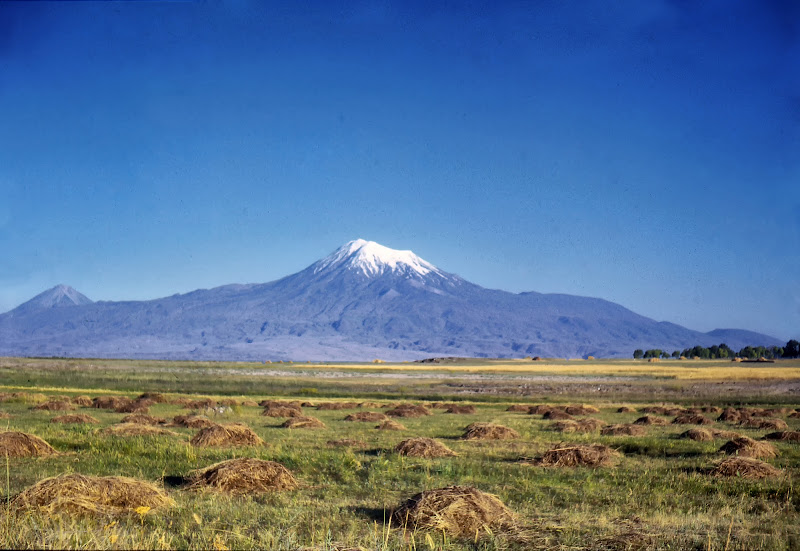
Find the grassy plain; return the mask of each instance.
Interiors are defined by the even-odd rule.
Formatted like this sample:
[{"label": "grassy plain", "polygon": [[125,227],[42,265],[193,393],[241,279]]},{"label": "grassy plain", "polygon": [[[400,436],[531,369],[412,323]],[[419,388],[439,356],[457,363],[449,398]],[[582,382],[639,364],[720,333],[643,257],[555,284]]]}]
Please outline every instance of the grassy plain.
[{"label": "grassy plain", "polygon": [[[450,364],[263,364],[85,360],[15,359],[0,359],[0,393],[28,393],[0,403],[3,430],[18,430],[41,436],[61,453],[54,457],[4,459],[2,482],[4,501],[43,478],[69,471],[93,475],[122,475],[163,484],[177,505],[168,510],[113,519],[0,511],[0,548],[306,549],[720,549],[800,549],[800,502],[792,486],[800,471],[800,443],[777,442],[779,457],[766,460],[783,471],[781,477],[758,480],[713,477],[707,474],[725,440],[698,442],[676,438],[687,425],[649,426],[645,436],[630,437],[558,433],[540,416],[505,411],[509,405],[587,403],[601,408],[593,417],[612,423],[631,423],[640,413],[617,413],[618,406],[670,403],[689,405],[800,407],[800,361],[762,365],[725,362],[573,362],[469,361]],[[244,422],[267,442],[264,447],[196,448],[188,444],[194,429],[171,428],[178,436],[116,437],[102,432],[126,415],[101,409],[77,408],[99,419],[99,425],[57,425],[49,419],[62,413],[32,410],[35,395],[136,395],[145,391],[165,392],[169,398],[207,396],[217,399],[295,398],[314,402],[341,399],[385,402],[446,400],[475,405],[477,414],[448,414],[437,408],[429,417],[402,419],[406,432],[375,431],[375,423],[345,422],[343,417],[357,410],[303,410],[326,423],[324,430],[279,429],[283,420],[261,416],[260,407],[238,406],[222,414],[208,413],[218,422]],[[446,534],[422,531],[409,533],[387,523],[390,512],[419,491],[456,484],[471,485],[498,496],[519,518],[520,532],[483,534],[477,539],[451,541]],[[190,471],[232,457],[253,457],[280,462],[302,482],[298,490],[256,496],[230,497],[208,492],[189,492],[174,483]],[[518,459],[533,457],[560,442],[607,444],[625,454],[617,466],[600,468],[551,468],[522,465]],[[458,457],[418,459],[398,456],[391,450],[400,440],[413,436],[434,437],[458,453]],[[521,436],[517,441],[460,441],[465,426],[475,421],[493,421],[517,430]],[[190,411],[177,404],[151,405],[151,415],[167,418]],[[717,421],[714,427],[757,438],[768,432]],[[326,442],[346,438],[362,441],[364,446],[334,448]],[[800,419],[782,416],[792,430],[800,430]]]}]

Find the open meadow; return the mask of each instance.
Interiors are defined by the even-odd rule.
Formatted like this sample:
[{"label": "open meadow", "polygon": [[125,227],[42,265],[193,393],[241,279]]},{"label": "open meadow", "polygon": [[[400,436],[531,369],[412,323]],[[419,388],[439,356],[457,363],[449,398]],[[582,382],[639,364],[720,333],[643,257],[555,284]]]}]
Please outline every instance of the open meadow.
[{"label": "open meadow", "polygon": [[375,550],[500,549],[800,549],[800,501],[792,485],[800,473],[800,360],[760,364],[723,361],[460,361],[424,364],[222,363],[0,358],[0,460],[3,464],[0,548]]}]

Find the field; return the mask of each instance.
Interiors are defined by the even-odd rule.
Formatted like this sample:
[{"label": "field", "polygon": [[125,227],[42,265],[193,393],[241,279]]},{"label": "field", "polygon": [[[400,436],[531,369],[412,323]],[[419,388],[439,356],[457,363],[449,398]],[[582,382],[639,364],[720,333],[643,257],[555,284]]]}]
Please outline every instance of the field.
[{"label": "field", "polygon": [[[0,433],[21,432],[42,438],[58,453],[37,457],[7,457],[0,434],[0,461],[4,462],[3,503],[0,513],[0,548],[408,550],[459,549],[800,549],[800,502],[792,486],[800,471],[800,441],[761,439],[769,433],[800,431],[800,361],[739,365],[728,361],[666,361],[654,364],[632,361],[465,361],[437,364],[264,364],[0,358]],[[55,501],[24,506],[20,494],[42,480],[66,473],[129,477],[152,484],[168,496],[164,504],[147,506],[132,498],[111,511],[73,489]],[[456,486],[470,486],[496,496],[511,511],[508,517],[480,522],[458,533],[458,509],[439,510],[438,527],[429,528],[421,517],[404,525],[391,514],[419,491]],[[232,458],[253,458],[279,463],[293,476],[297,487],[227,490],[201,485],[196,471]],[[192,414],[205,415],[212,424],[244,424],[265,442],[257,445],[202,447],[190,442],[202,429],[174,425],[173,418]],[[729,476],[712,471],[721,460],[737,456],[718,451],[738,434],[774,450],[759,460],[777,470],[762,478],[749,478],[747,468]],[[595,466],[552,466],[547,463],[554,451],[595,444],[608,447],[608,462]],[[151,426],[162,434],[131,436],[112,432],[128,414],[119,410],[140,408],[165,422]],[[435,458],[403,456],[394,449],[403,439],[431,437],[457,454]],[[506,440],[463,439],[467,425],[487,421],[515,430],[518,437]],[[377,430],[378,421],[400,403],[424,404],[431,414],[414,417],[390,417],[405,430]],[[284,428],[290,402],[325,426],[318,428]],[[52,423],[55,416],[89,414],[96,424]],[[679,437],[689,429],[706,429],[712,436],[705,442]],[[676,417],[701,414],[710,424],[673,424]],[[77,396],[118,398],[88,405],[75,404]],[[347,416],[374,412],[373,421],[348,421]],[[545,413],[556,418],[569,411],[573,420],[544,419]],[[729,420],[718,420],[725,408],[733,408]],[[135,399],[147,391],[156,401]],[[647,414],[649,424],[633,424]],[[50,402],[53,409],[34,409]],[[276,417],[261,415],[268,408]]]}]

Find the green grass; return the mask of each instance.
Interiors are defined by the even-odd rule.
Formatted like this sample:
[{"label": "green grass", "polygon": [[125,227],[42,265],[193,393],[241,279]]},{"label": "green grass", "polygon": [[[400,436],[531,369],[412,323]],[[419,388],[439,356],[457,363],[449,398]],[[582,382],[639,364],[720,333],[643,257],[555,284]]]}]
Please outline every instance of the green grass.
[{"label": "green grass", "polygon": [[[37,434],[63,453],[55,457],[7,460],[2,501],[46,477],[68,472],[96,475],[122,475],[157,482],[233,457],[254,457],[281,462],[302,482],[299,490],[252,497],[233,497],[166,486],[177,505],[165,511],[116,519],[78,518],[65,515],[11,514],[0,508],[0,548],[307,549],[333,550],[360,546],[369,550],[446,549],[791,549],[800,547],[800,502],[792,486],[800,470],[800,445],[778,442],[779,457],[768,461],[785,472],[786,477],[759,481],[711,478],[702,471],[719,457],[716,452],[723,440],[703,444],[674,438],[687,426],[652,426],[642,438],[560,434],[549,429],[550,422],[537,416],[504,411],[509,403],[541,403],[543,399],[472,396],[477,415],[450,415],[436,409],[434,416],[399,420],[409,429],[405,432],[377,431],[372,423],[342,421],[350,411],[307,411],[327,424],[323,430],[289,430],[278,428],[282,420],[260,416],[261,408],[239,407],[218,420],[247,423],[268,443],[262,447],[199,449],[187,444],[195,430],[174,427],[179,436],[121,438],[105,435],[101,429],[119,421],[125,414],[79,408],[101,420],[100,425],[78,426],[51,424],[49,420],[61,412],[32,411],[24,400],[5,401],[0,408],[13,416],[0,421],[1,427]],[[406,534],[385,522],[393,508],[420,490],[465,483],[497,495],[521,519],[523,539],[497,533],[474,541],[451,541],[438,532]],[[32,366],[27,385],[23,365],[3,368],[13,377],[2,384],[34,392],[44,387],[61,388],[47,393],[97,396],[112,388],[132,396],[146,390],[179,390],[179,374],[137,372],[124,362],[107,371],[79,365],[62,370]],[[393,380],[384,380],[377,391],[372,382],[293,379],[248,387],[251,381],[225,377],[212,371],[184,382],[192,390],[215,396],[232,395],[262,399],[305,387],[304,400],[335,394],[359,399],[376,395],[397,397],[404,393]],[[625,451],[618,467],[558,469],[520,465],[519,458],[534,456],[561,442],[603,443]],[[412,436],[434,436],[458,453],[458,457],[427,460],[402,457],[390,451],[400,440]],[[519,431],[521,439],[507,442],[470,442],[458,440],[466,425],[476,420],[498,422]],[[580,400],[602,407],[597,417],[612,423],[632,422],[639,414],[614,412],[621,402],[607,396],[602,400]],[[365,449],[333,448],[326,441],[349,437],[366,443]],[[187,411],[176,405],[156,404],[150,414],[168,418]],[[720,427],[759,438],[764,432],[716,423]],[[792,430],[800,430],[800,419],[787,419]],[[652,396],[644,391],[638,401],[653,403]],[[561,403],[575,401],[560,395]]]}]

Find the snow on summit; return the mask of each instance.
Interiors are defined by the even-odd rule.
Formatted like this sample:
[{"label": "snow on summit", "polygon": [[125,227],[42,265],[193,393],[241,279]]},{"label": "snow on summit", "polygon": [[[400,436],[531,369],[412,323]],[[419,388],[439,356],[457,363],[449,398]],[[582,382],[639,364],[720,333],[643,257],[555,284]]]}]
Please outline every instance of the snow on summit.
[{"label": "snow on summit", "polygon": [[397,250],[386,247],[376,242],[359,239],[347,243],[325,258],[319,261],[314,269],[314,273],[339,268],[350,270],[359,271],[368,276],[375,276],[390,272],[402,272],[410,275],[425,276],[429,274],[434,274],[444,277],[443,273],[432,264],[419,257],[409,250]]}]

